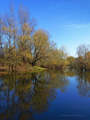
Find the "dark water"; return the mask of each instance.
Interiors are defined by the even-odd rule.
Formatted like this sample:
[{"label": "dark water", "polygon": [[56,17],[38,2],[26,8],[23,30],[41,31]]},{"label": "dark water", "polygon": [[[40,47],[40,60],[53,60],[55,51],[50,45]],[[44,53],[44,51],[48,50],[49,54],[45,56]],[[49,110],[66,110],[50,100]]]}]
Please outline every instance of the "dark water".
[{"label": "dark water", "polygon": [[90,120],[90,73],[77,74],[70,72],[66,73],[52,72],[41,72],[43,73],[33,74],[24,74],[19,75],[15,74],[15,73],[0,77],[0,120]]}]

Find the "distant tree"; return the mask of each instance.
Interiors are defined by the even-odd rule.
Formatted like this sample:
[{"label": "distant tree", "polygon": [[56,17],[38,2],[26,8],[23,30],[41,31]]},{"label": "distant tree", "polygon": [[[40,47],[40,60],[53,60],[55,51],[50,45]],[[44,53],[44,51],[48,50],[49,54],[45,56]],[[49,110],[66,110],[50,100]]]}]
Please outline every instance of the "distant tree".
[{"label": "distant tree", "polygon": [[76,60],[76,64],[78,65],[76,65],[78,70],[85,71],[87,70],[87,66],[88,62],[87,60],[88,56],[87,58],[87,54],[89,51],[89,45],[81,45],[77,48],[77,52],[78,58]]},{"label": "distant tree", "polygon": [[89,46],[85,45],[80,45],[77,49],[77,53],[78,57],[82,56],[85,60],[86,56],[86,55],[89,50]]},{"label": "distant tree", "polygon": [[87,66],[86,67],[88,68],[86,69],[90,71],[90,50],[88,53],[87,51],[86,58],[87,62]]},{"label": "distant tree", "polygon": [[74,68],[75,58],[72,56],[68,56],[66,60],[66,64],[69,68],[73,69]]}]

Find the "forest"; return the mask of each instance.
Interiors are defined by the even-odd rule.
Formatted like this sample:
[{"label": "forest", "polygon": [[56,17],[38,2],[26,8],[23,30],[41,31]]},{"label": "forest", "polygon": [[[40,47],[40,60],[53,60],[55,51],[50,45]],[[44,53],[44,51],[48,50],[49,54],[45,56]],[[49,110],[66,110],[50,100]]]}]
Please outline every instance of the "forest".
[{"label": "forest", "polygon": [[90,46],[88,45],[82,45],[78,46],[77,50],[77,57],[69,56],[64,48],[58,48],[55,42],[50,39],[50,37],[49,32],[46,31],[42,29],[37,29],[37,27],[35,19],[32,18],[27,10],[22,7],[20,7],[17,13],[15,11],[13,7],[10,7],[9,13],[0,16],[0,71],[17,71],[26,72],[34,70],[39,70],[50,69],[64,71],[70,69],[75,70],[79,72],[90,71]]}]

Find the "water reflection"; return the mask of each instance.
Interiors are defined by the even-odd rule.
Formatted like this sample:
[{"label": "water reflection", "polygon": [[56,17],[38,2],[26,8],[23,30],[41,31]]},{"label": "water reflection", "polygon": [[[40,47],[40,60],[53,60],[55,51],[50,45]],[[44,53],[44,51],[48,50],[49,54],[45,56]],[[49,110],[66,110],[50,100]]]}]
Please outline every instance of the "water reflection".
[{"label": "water reflection", "polygon": [[83,73],[82,75],[82,73],[78,75],[77,79],[78,83],[78,86],[77,86],[79,93],[81,96],[85,96],[90,97],[90,73],[86,72],[88,73]]},{"label": "water reflection", "polygon": [[[88,100],[86,98],[87,96],[89,99],[90,95],[90,73],[86,73],[78,74],[74,72],[70,72],[64,73],[47,71],[45,72],[28,74],[20,74],[12,73],[0,77],[0,120],[35,120],[35,114],[38,113],[42,114],[43,112],[47,112],[50,106],[53,101],[57,100],[56,109],[58,109],[58,112],[62,113],[62,109],[64,111],[67,113],[67,111],[64,110],[67,110],[68,108],[68,112],[74,113],[75,113],[74,109],[81,110],[78,112],[82,113],[82,105],[80,107],[81,101],[82,103],[82,98],[78,96],[84,96],[85,98],[85,101],[83,101],[85,104],[86,100],[88,103],[87,105],[89,104]],[[87,106],[83,106],[83,108],[88,110],[88,106],[86,107]],[[56,99],[57,95],[58,93],[59,95],[59,99]],[[70,103],[74,108],[73,110],[71,106],[70,108]],[[75,102],[77,99],[78,103],[76,105]],[[57,90],[59,91],[61,92],[57,92]],[[71,102],[68,101],[72,100],[71,101]],[[74,79],[74,83],[73,81]],[[62,91],[62,95],[61,93]]]},{"label": "water reflection", "polygon": [[60,91],[65,92],[67,87],[69,84],[69,80],[63,74],[58,72],[59,73],[47,72],[41,72],[43,73],[33,74],[19,74],[17,75],[16,73],[5,75],[7,76],[2,76],[0,79],[0,119],[3,120],[26,120],[31,119],[29,120],[34,120],[33,113],[34,115],[34,111],[35,112],[39,113],[47,110],[49,106],[49,105],[55,98],[57,93],[56,92],[57,87]]},{"label": "water reflection", "polygon": [[78,89],[79,95],[84,96],[90,97],[90,72],[87,72],[77,73],[70,71],[72,72],[69,72],[65,73],[65,76],[70,77],[75,77],[75,82],[77,83],[77,87]]}]

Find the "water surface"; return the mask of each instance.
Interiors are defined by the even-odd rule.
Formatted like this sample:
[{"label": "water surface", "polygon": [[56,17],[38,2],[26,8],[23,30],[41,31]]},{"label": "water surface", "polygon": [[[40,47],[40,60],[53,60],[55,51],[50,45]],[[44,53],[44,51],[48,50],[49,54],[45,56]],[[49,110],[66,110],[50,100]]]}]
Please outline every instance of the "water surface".
[{"label": "water surface", "polygon": [[54,72],[40,72],[42,73],[24,74],[19,74],[17,75],[16,73],[10,74],[3,76],[0,77],[0,120],[90,120],[90,73],[77,74],[70,72],[66,73]]}]

